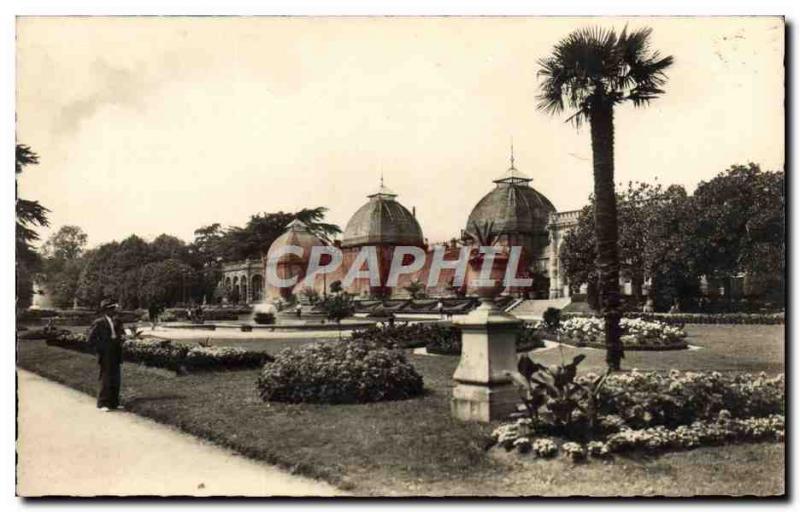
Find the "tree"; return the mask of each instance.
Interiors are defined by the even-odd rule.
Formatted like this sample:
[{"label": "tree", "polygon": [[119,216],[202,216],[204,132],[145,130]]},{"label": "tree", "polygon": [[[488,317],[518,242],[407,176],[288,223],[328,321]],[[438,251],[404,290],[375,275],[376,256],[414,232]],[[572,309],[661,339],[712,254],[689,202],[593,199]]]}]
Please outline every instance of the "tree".
[{"label": "tree", "polygon": [[331,295],[327,297],[320,303],[320,307],[328,320],[335,321],[337,325],[339,338],[341,340],[341,321],[344,319],[353,315],[355,311],[352,299],[347,292],[335,295]]},{"label": "tree", "polygon": [[[34,228],[39,227],[47,227],[49,223],[47,216],[48,210],[37,201],[33,201],[20,198],[16,192],[17,186],[15,181],[16,206],[16,229],[15,236],[16,260],[15,264],[16,276],[16,305],[20,308],[30,307],[33,290],[33,275],[41,268],[41,258],[31,244],[40,238]],[[21,174],[25,167],[39,164],[38,156],[29,146],[17,143],[15,155],[15,176]]]},{"label": "tree", "polygon": [[574,111],[567,120],[579,128],[584,121],[589,121],[592,144],[595,206],[594,213],[597,245],[597,266],[602,312],[605,320],[606,360],[612,370],[619,370],[623,352],[620,336],[620,310],[617,214],[614,186],[614,107],[621,103],[630,102],[637,106],[644,106],[664,92],[661,88],[666,82],[665,70],[674,62],[671,56],[663,57],[648,48],[652,29],[646,28],[628,33],[627,28],[618,36],[613,29],[585,28],[573,32],[555,46],[552,55],[539,61],[539,75],[544,77],[538,98],[540,109],[552,115],[560,114],[566,106]]},{"label": "tree", "polygon": [[85,249],[87,242],[87,235],[79,226],[69,225],[64,225],[46,241],[43,247],[44,257],[62,261],[73,260],[79,257]]},{"label": "tree", "polygon": [[746,165],[734,165],[708,182],[701,182],[692,197],[692,212],[691,217],[694,221],[694,236],[704,241],[704,250],[699,253],[698,269],[707,276],[725,281],[739,274],[744,273],[766,279],[777,286],[776,295],[782,298],[783,278],[785,271],[785,185],[783,172],[766,172],[761,170],[759,165],[752,163]]},{"label": "tree", "polygon": [[43,271],[39,277],[50,291],[55,307],[66,308],[72,306],[77,292],[79,278],[84,264],[82,257],[87,241],[87,234],[78,226],[64,225],[50,237],[43,247],[44,256]]},{"label": "tree", "polygon": [[327,210],[324,206],[310,209],[306,208],[294,213],[279,212],[275,213],[262,213],[251,216],[247,224],[243,227],[231,227],[225,230],[223,237],[215,242],[217,252],[216,256],[225,261],[234,261],[261,257],[265,255],[273,241],[286,231],[286,226],[292,221],[296,219],[305,223],[310,231],[322,239],[329,240],[332,235],[342,232],[337,225],[321,222]]},{"label": "tree", "polygon": [[[620,273],[631,280],[633,292],[637,302],[641,301],[641,289],[646,278],[645,271],[645,258],[647,245],[659,242],[654,239],[652,229],[661,219],[661,204],[667,200],[667,194],[661,185],[629,182],[626,189],[616,195],[618,221]],[[596,261],[596,240],[593,215],[594,207],[594,198],[590,197],[590,204],[583,208],[579,214],[577,225],[564,238],[560,255],[565,274],[574,292],[582,283],[591,283],[590,289],[595,288],[597,283]],[[591,302],[597,297],[591,297]]]},{"label": "tree", "polygon": [[186,288],[191,285],[195,278],[194,271],[191,266],[177,259],[168,259],[161,261],[146,264],[141,270],[140,277],[140,284],[137,290],[139,305],[144,306],[152,304],[174,304],[178,302],[182,302]]},{"label": "tree", "polygon": [[184,241],[174,236],[165,234],[161,234],[150,243],[151,258],[155,260],[176,259],[183,260],[187,260],[189,249]]}]

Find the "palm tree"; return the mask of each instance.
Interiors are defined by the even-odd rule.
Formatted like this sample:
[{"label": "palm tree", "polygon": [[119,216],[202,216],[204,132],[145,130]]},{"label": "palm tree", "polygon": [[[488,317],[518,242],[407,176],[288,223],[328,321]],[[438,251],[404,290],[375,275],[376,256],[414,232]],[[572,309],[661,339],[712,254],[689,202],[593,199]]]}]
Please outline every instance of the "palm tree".
[{"label": "palm tree", "polygon": [[602,312],[605,322],[606,357],[609,368],[618,371],[623,353],[620,337],[620,316],[618,236],[616,202],[614,186],[614,106],[628,101],[637,107],[644,106],[664,92],[661,88],[666,82],[665,70],[674,62],[671,56],[662,57],[657,51],[650,51],[649,40],[652,29],[644,28],[628,33],[627,28],[617,35],[615,31],[596,28],[584,28],[571,33],[554,47],[552,55],[539,61],[539,76],[543,77],[538,98],[538,109],[554,116],[569,108],[572,112],[567,121],[579,128],[585,120],[590,123],[593,163],[595,207],[594,216],[597,245],[597,264]]}]

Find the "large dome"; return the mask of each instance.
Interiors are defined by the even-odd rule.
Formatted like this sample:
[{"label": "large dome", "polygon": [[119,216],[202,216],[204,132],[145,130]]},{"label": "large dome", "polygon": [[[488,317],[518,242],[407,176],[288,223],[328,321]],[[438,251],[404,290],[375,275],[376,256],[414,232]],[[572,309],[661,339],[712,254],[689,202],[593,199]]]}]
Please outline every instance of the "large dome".
[{"label": "large dome", "polygon": [[368,196],[369,201],[358,209],[349,220],[344,231],[341,247],[349,247],[363,245],[376,245],[381,244],[422,246],[424,242],[421,228],[414,215],[396,200],[396,195],[381,184],[379,190]]},{"label": "large dome", "polygon": [[492,226],[491,235],[511,235],[515,234],[530,235],[539,235],[546,232],[546,228],[550,215],[557,211],[552,203],[543,195],[529,185],[531,179],[514,168],[512,159],[512,166],[504,175],[494,181],[496,187],[482,198],[473,209],[468,218],[466,229],[468,233],[474,232],[474,225],[483,226],[490,222]]}]

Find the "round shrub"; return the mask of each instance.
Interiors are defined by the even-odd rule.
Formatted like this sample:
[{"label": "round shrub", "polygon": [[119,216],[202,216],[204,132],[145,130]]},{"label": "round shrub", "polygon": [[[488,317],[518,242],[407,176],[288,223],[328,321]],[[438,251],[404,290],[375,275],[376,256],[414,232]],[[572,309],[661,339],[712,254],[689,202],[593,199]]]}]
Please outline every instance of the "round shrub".
[{"label": "round shrub", "polygon": [[270,312],[258,312],[254,314],[253,320],[256,324],[263,325],[275,324],[275,315]]},{"label": "round shrub", "polygon": [[312,344],[297,348],[287,348],[277,354],[274,361],[265,365],[256,383],[263,401],[325,403],[336,404],[369,402],[405,399],[419,395],[423,389],[423,380],[401,351],[381,348],[362,342],[347,341],[343,342]]}]

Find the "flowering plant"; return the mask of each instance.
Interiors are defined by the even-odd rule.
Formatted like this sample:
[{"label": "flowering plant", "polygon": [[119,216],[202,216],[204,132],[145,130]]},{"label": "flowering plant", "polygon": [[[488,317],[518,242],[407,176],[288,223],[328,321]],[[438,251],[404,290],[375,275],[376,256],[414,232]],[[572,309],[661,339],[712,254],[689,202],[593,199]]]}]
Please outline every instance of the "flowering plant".
[{"label": "flowering plant", "polygon": [[299,348],[288,348],[278,353],[272,363],[265,365],[256,383],[263,401],[327,403],[360,403],[404,399],[419,395],[423,389],[422,378],[408,361],[402,351],[379,348],[364,341],[349,341],[310,344]]},{"label": "flowering plant", "polygon": [[[656,321],[649,321],[633,318],[624,318],[619,322],[622,332],[621,341],[626,349],[632,349],[650,347],[673,348],[685,348],[686,344],[684,340],[686,333],[680,328]],[[604,339],[604,324],[602,318],[592,317],[573,317],[561,322],[557,331],[562,341],[583,345],[602,344]]]}]

